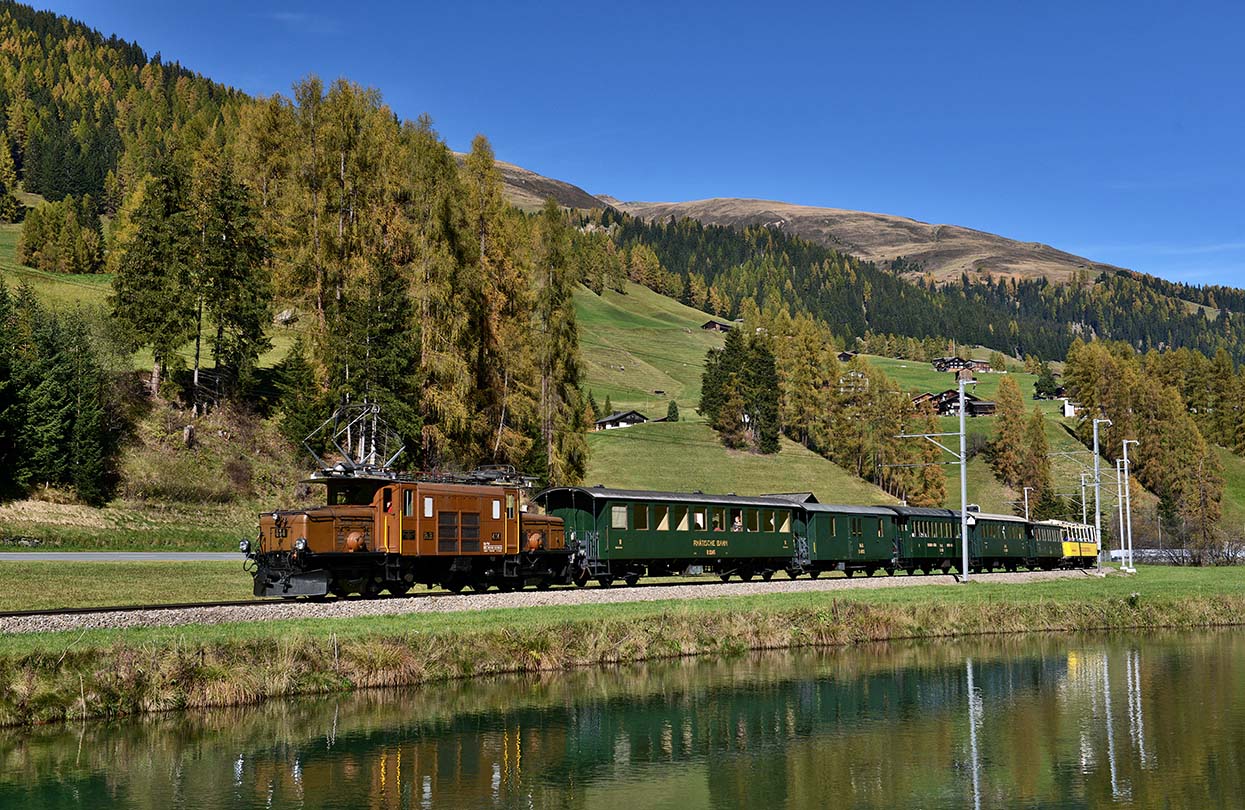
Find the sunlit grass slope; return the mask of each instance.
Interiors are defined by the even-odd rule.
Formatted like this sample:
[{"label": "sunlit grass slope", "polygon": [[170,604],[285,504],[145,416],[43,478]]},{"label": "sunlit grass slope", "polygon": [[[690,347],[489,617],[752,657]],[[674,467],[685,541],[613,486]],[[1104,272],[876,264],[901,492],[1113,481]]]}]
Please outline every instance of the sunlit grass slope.
[{"label": "sunlit grass slope", "polygon": [[670,399],[676,400],[684,415],[691,416],[699,398],[705,355],[710,348],[722,346],[723,339],[720,334],[700,328],[710,316],[636,284],[628,283],[625,295],[610,290],[598,296],[582,286],[576,291],[575,298],[586,386],[602,407],[608,394],[615,409],[637,409],[651,418],[664,416]]},{"label": "sunlit grass slope", "polygon": [[896,503],[895,499],[873,485],[799,445],[784,439],[780,453],[768,456],[724,449],[715,432],[704,422],[654,423],[590,434],[590,461],[586,484],[626,488],[747,494],[812,491],[822,503]]}]

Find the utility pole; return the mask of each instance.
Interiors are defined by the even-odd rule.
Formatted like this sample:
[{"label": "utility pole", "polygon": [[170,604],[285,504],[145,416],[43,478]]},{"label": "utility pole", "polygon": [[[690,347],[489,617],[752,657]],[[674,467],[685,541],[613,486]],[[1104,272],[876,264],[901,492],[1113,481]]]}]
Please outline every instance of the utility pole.
[{"label": "utility pole", "polygon": [[1129,573],[1135,573],[1135,569],[1131,527],[1131,507],[1128,448],[1129,444],[1139,445],[1139,440],[1123,440],[1123,468],[1124,490],[1124,507],[1127,518],[1127,560]]},{"label": "utility pole", "polygon": [[1120,546],[1121,556],[1120,570],[1124,572],[1128,572],[1128,564],[1125,552],[1124,537],[1124,508],[1123,485],[1123,459],[1116,459],[1116,466],[1117,490],[1117,504],[1119,519]]},{"label": "utility pole", "polygon": [[1023,488],[1025,518],[1026,522],[1030,520],[1029,492],[1033,490],[1033,487],[1027,486]]},{"label": "utility pole", "polygon": [[962,558],[961,573],[965,584],[969,581],[969,543],[968,520],[966,432],[965,418],[966,402],[964,377],[958,375],[959,441],[960,480],[961,500],[961,526]]},{"label": "utility pole", "polygon": [[[959,431],[955,433],[938,433],[900,434],[895,438],[922,438],[929,441],[956,459],[960,467],[961,527],[962,559],[960,569],[962,583],[969,582],[969,540],[968,531],[969,525],[967,489],[967,459],[965,413],[966,396],[964,379],[960,379],[958,383],[959,405]],[[959,436],[959,449],[958,453],[946,444],[941,443],[938,438]]]},{"label": "utility pole", "polygon": [[1093,419],[1093,444],[1094,466],[1095,508],[1095,541],[1098,548],[1098,555],[1099,561],[1098,568],[1101,572],[1101,554],[1102,550],[1101,527],[1101,505],[1100,501],[1101,493],[1100,457],[1099,438],[1099,425],[1104,423],[1109,426],[1113,423],[1110,419]]}]

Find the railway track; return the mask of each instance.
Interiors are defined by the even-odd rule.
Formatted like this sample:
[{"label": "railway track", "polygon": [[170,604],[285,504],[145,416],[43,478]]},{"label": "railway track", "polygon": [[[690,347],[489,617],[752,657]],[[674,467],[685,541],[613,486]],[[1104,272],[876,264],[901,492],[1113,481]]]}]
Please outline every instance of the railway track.
[{"label": "railway track", "polygon": [[[483,592],[467,590],[459,594],[449,591],[438,589],[399,596],[389,594],[369,598],[328,596],[315,601],[305,597],[291,598],[248,598],[208,602],[163,602],[150,605],[103,605],[92,607],[43,607],[36,610],[14,611],[0,611],[0,618],[21,618],[39,616],[80,616],[86,613],[135,613],[153,611],[193,610],[202,607],[249,607],[259,605],[334,605],[340,603],[382,602],[407,598],[425,598],[439,596],[484,596]],[[674,582],[662,582],[658,581],[627,586],[627,590],[640,590],[649,587],[668,587],[675,586]],[[679,582],[676,587],[687,587],[718,584],[718,579],[691,582]],[[561,585],[548,590],[576,591],[576,586]],[[592,584],[587,589],[622,590],[622,586],[615,586],[608,589]],[[492,590],[487,594],[499,594],[503,591]],[[531,595],[540,591],[529,589]]]},{"label": "railway track", "polygon": [[[663,578],[630,586],[617,583],[611,586],[602,586],[595,583],[580,587],[562,585],[543,591],[532,588],[507,592],[492,590],[485,592],[468,591],[457,593],[439,589],[406,594],[398,596],[388,594],[370,599],[355,597],[328,597],[316,600],[305,598],[282,599],[278,598],[210,601],[206,602],[116,605],[88,607],[52,608],[12,611],[0,611],[0,620],[40,617],[54,617],[97,614],[139,613],[218,608],[269,606],[276,607],[308,607],[343,605],[362,605],[404,600],[453,597],[460,599],[471,599],[486,596],[505,596],[513,594],[526,594],[535,595],[543,593],[596,591],[613,592],[643,591],[656,588],[690,588],[719,586],[723,584],[717,577],[706,577],[693,580],[672,582]],[[929,581],[944,579],[949,582],[959,581],[956,574],[900,575],[893,577],[886,576],[850,578],[841,576],[827,577],[821,581],[838,581],[862,584],[871,580],[894,580],[915,579]],[[757,586],[759,592],[764,592],[768,583],[758,579],[750,583],[732,580],[732,584]],[[789,579],[775,577],[773,583],[786,583]],[[811,578],[803,577],[796,581],[813,583]],[[1017,574],[1000,574],[1009,578]],[[1087,576],[1091,571],[1079,571]]]}]

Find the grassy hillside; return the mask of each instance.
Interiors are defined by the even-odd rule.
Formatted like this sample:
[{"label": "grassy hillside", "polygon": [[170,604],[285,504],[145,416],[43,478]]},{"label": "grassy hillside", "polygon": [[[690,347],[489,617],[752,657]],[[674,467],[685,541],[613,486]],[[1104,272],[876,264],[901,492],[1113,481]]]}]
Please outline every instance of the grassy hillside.
[{"label": "grassy hillside", "polygon": [[691,415],[698,402],[705,355],[708,349],[722,346],[722,335],[699,328],[710,316],[628,281],[625,295],[609,290],[598,296],[582,286],[575,293],[586,388],[593,393],[601,407],[608,394],[615,409],[637,409],[651,418],[665,416],[668,400],[675,399],[685,416]]},{"label": "grassy hillside", "polygon": [[895,499],[873,485],[854,476],[833,463],[799,445],[784,439],[779,454],[767,456],[725,449],[714,432],[704,421],[639,425],[628,428],[593,433],[589,436],[590,464],[585,483],[630,488],[749,494],[813,491],[821,502],[858,503],[896,503]]},{"label": "grassy hillside", "polygon": [[779,455],[765,456],[725,449],[712,429],[695,413],[706,351],[722,345],[722,335],[699,328],[711,316],[629,282],[624,295],[609,290],[599,297],[583,287],[576,294],[586,386],[602,405],[607,394],[616,409],[636,409],[651,418],[664,416],[670,399],[678,402],[683,422],[640,425],[626,429],[597,432],[589,435],[590,461],[586,481],[620,487],[756,494],[771,492],[813,491],[820,500],[855,503],[896,502],[888,494],[797,444],[784,440]]}]

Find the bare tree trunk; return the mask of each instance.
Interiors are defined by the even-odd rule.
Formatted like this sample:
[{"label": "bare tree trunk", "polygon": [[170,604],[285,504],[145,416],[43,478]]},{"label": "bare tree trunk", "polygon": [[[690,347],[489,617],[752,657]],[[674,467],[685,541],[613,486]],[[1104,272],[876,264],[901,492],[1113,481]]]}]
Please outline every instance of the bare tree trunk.
[{"label": "bare tree trunk", "polygon": [[161,364],[158,360],[154,360],[150,380],[149,390],[152,397],[158,396],[161,377]]}]

